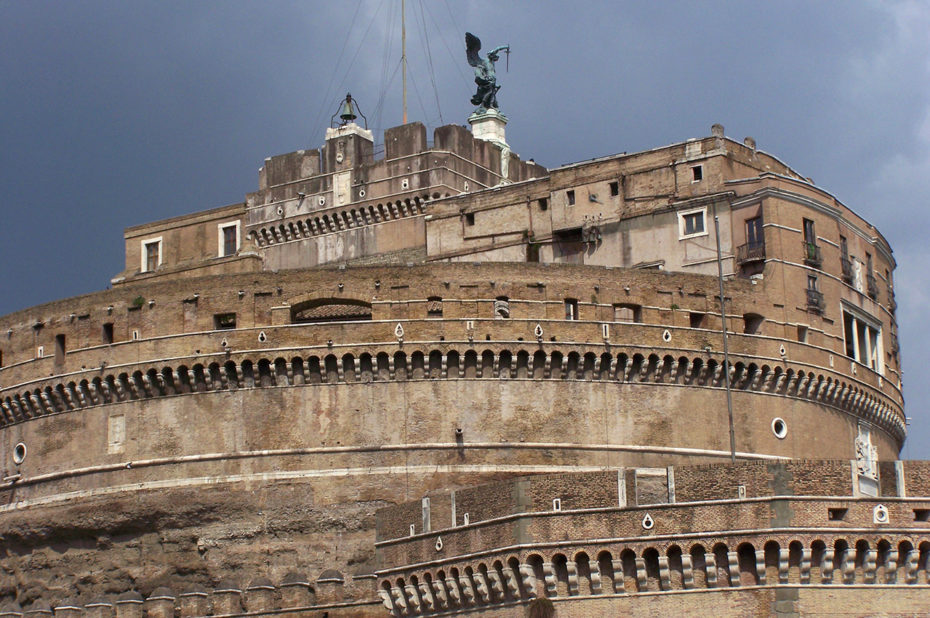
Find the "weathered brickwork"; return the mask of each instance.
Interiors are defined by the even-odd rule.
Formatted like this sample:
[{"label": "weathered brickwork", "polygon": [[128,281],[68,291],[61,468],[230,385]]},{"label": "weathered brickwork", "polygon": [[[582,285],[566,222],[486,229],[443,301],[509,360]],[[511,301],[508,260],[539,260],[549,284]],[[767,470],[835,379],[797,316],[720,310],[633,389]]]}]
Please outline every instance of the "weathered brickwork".
[{"label": "weathered brickwork", "polygon": [[[708,466],[676,466],[668,470],[669,485],[675,487],[675,499],[666,504],[623,503],[617,489],[619,480],[638,471],[531,477],[472,489],[473,500],[484,490],[491,505],[499,495],[533,493],[536,504],[500,504],[499,510],[485,512],[485,518],[414,535],[397,534],[409,514],[404,505],[384,509],[378,514],[379,590],[385,608],[397,615],[498,609],[504,616],[532,605],[539,599],[550,599],[558,615],[582,615],[586,612],[650,611],[657,607],[675,608],[677,603],[721,603],[727,614],[755,606],[755,614],[813,612],[834,603],[851,604],[863,587],[876,587],[877,596],[902,586],[900,605],[885,597],[893,606],[869,603],[852,611],[854,615],[892,615],[921,598],[914,588],[929,584],[930,524],[918,514],[925,513],[930,500],[853,498],[848,462],[791,462],[772,464],[756,462]],[[713,496],[681,504],[677,500],[692,485],[738,485],[748,480],[770,488],[759,495],[721,498]],[[552,501],[571,492],[570,486],[585,486],[590,502],[577,501],[572,509],[556,508]],[[432,506],[451,499],[449,492],[429,496]],[[738,599],[723,593],[746,586],[749,592]],[[816,478],[839,494],[819,494]],[[667,602],[657,599],[664,593],[672,593]]]},{"label": "weathered brickwork", "polygon": [[[36,306],[0,318],[0,605],[0,616],[399,615],[429,614],[523,615],[532,604],[565,616],[635,612],[681,614],[699,604],[724,615],[820,611],[846,599],[875,614],[893,604],[862,599],[864,589],[908,608],[927,581],[930,463],[897,461],[905,435],[890,246],[868,222],[773,156],[725,138],[717,125],[711,137],[547,170],[457,126],[436,128],[431,146],[419,122],[386,130],[383,154],[367,130],[351,123],[329,129],[323,148],[269,157],[259,172],[258,190],[237,204],[126,229],[126,264],[107,290]],[[719,301],[714,220],[719,221],[726,312]],[[735,452],[730,451],[726,390],[733,401]],[[730,365],[724,363],[724,321]]]}]

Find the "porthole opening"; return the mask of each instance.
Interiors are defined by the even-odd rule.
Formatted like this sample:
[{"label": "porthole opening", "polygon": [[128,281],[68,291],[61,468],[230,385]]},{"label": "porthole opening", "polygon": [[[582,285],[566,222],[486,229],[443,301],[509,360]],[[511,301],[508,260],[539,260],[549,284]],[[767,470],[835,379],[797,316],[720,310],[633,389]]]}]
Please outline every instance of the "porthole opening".
[{"label": "porthole opening", "polygon": [[13,457],[14,463],[18,465],[23,463],[25,459],[27,452],[26,445],[21,442],[14,446],[13,453]]},{"label": "porthole opening", "polygon": [[781,418],[775,418],[772,422],[771,427],[773,432],[777,438],[782,439],[786,438],[787,432],[787,425],[785,421]]}]

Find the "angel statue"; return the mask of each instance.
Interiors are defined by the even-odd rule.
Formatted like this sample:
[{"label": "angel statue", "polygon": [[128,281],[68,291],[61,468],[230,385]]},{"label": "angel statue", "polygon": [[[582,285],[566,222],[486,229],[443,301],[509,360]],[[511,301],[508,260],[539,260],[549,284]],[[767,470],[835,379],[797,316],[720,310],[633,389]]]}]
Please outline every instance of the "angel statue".
[{"label": "angel statue", "polygon": [[499,109],[496,94],[500,87],[496,81],[495,63],[499,58],[498,54],[502,51],[510,51],[509,45],[500,46],[490,51],[483,60],[479,55],[481,47],[480,39],[470,33],[466,32],[465,36],[467,61],[474,68],[477,91],[471,99],[471,103],[478,106],[477,113],[481,113],[489,109]]}]

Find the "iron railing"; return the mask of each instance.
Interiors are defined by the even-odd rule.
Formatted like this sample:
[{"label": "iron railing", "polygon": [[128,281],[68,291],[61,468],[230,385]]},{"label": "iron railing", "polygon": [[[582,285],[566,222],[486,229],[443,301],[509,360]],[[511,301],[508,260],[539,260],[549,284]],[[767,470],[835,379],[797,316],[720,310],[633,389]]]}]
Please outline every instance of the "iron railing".
[{"label": "iron railing", "polygon": [[877,300],[878,295],[879,291],[876,277],[870,272],[867,276],[867,288],[868,294],[873,300]]},{"label": "iron railing", "polygon": [[852,285],[853,281],[853,271],[852,262],[850,258],[846,255],[842,255],[841,257],[842,275],[843,281],[848,284]]},{"label": "iron railing", "polygon": [[804,254],[804,264],[817,268],[822,267],[822,255],[821,248],[816,243],[807,241],[802,241],[802,246]]},{"label": "iron railing", "polygon": [[818,290],[807,288],[807,304],[809,309],[819,313],[824,313],[825,305],[823,294]]},{"label": "iron railing", "polygon": [[737,261],[739,265],[760,261],[764,261],[766,256],[764,241],[757,241],[744,244],[737,247]]}]

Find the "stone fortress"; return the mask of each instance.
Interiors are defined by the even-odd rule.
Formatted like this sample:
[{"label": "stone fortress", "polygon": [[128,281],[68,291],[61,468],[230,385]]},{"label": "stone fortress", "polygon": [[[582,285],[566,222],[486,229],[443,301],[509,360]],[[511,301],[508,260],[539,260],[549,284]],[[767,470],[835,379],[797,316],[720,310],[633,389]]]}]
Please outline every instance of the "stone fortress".
[{"label": "stone fortress", "polygon": [[505,139],[506,118],[491,109],[470,119],[473,127],[439,126],[431,137],[419,122],[385,130],[383,151],[350,112],[326,133],[324,147],[266,158],[256,191],[237,204],[129,228],[125,233],[126,263],[110,289],[29,308],[0,318],[0,616],[403,615],[605,615],[637,611],[670,614],[700,606],[725,615],[916,611],[930,599],[930,463],[898,460],[906,429],[895,311],[892,250],[879,232],[851,209],[748,139],[734,142],[715,124],[709,137],[547,169],[512,152]]}]

